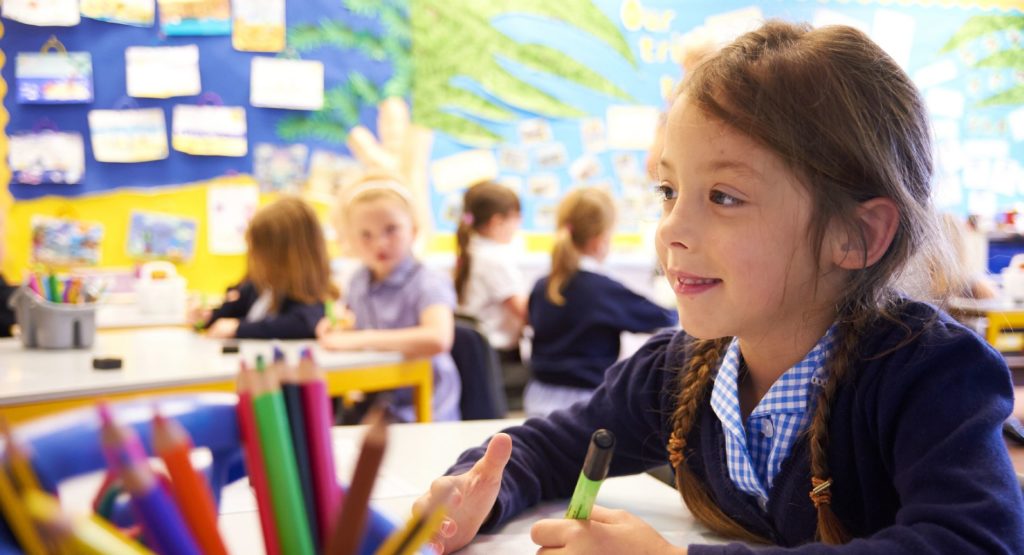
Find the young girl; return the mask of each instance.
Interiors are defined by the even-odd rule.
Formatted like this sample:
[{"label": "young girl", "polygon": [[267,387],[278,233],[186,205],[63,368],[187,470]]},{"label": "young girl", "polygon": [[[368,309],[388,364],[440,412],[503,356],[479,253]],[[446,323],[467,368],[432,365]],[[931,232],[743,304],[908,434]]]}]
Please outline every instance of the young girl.
[{"label": "young girl", "polygon": [[590,521],[546,520],[534,524],[532,537],[544,553],[755,553],[749,544],[768,544],[756,553],[1024,553],[1024,502],[999,429],[1012,407],[1012,387],[1003,358],[973,334],[931,306],[901,296],[892,286],[913,255],[939,256],[933,237],[937,226],[929,202],[932,151],[924,103],[908,77],[890,57],[862,33],[847,27],[811,28],[772,21],[736,40],[695,69],[670,111],[659,171],[663,208],[657,239],[658,254],[677,296],[683,332],[659,334],[629,360],[611,367],[591,401],[517,427],[464,454],[445,479],[459,491],[436,543],[446,554],[469,542],[481,527],[492,529],[538,501],[571,495],[593,430],[607,427],[617,438],[611,474],[636,473],[669,460],[675,470],[676,485],[694,516],[713,531],[743,541],[722,546],[672,546],[645,522],[625,512],[595,508]]},{"label": "young girl", "polygon": [[497,183],[486,181],[472,186],[464,194],[462,215],[457,230],[457,257],[454,274],[454,283],[458,301],[458,312],[475,318],[482,332],[497,351],[504,353],[503,359],[518,358],[519,340],[526,317],[526,290],[521,272],[514,263],[516,257],[508,248],[521,221],[519,197],[510,189]]},{"label": "young girl", "polygon": [[202,308],[191,311],[192,323],[204,327],[208,336],[218,338],[302,339],[315,337],[316,324],[324,315],[324,301],[335,296],[337,292],[331,283],[326,247],[320,223],[313,209],[299,198],[285,197],[259,210],[250,221],[246,234],[248,249],[248,267],[246,279],[228,290],[223,305],[212,311]]},{"label": "young girl", "polygon": [[[434,377],[433,398],[433,420],[458,420],[461,381],[449,352],[453,341],[455,294],[449,278],[427,268],[413,257],[412,248],[417,229],[411,197],[402,184],[388,177],[371,177],[343,193],[336,222],[339,232],[347,237],[347,244],[364,265],[353,277],[346,292],[347,305],[355,317],[355,330],[338,330],[325,320],[317,327],[317,336],[322,347],[338,350],[372,349],[381,350],[397,350],[410,357],[432,357]],[[412,392],[403,389],[393,397],[392,415],[400,421],[413,421]]]},{"label": "young girl", "polygon": [[676,314],[649,301],[601,272],[601,264],[608,254],[615,221],[615,208],[611,196],[598,188],[579,188],[569,193],[558,206],[556,239],[551,257],[551,273],[536,283],[529,299],[529,319],[533,332],[530,366],[532,378],[524,393],[524,409],[528,416],[540,416],[588,399],[602,380],[605,370],[619,358],[622,331],[647,332],[677,324]]}]

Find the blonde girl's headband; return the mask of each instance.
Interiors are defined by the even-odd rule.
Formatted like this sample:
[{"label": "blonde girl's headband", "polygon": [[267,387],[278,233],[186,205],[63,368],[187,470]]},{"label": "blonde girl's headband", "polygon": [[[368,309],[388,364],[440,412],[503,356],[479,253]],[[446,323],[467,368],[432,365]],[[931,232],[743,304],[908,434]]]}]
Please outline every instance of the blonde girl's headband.
[{"label": "blonde girl's headband", "polygon": [[372,180],[357,184],[347,191],[345,195],[345,202],[346,206],[359,196],[370,191],[379,191],[384,190],[392,192],[396,194],[406,202],[410,207],[415,205],[413,199],[407,188],[395,181],[394,180],[379,180]]}]

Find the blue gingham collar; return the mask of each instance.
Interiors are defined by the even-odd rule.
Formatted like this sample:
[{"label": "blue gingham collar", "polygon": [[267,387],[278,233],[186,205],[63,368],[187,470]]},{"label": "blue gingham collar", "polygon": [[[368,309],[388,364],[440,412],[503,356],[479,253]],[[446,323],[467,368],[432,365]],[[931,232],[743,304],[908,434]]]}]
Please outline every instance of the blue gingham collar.
[{"label": "blue gingham collar", "polygon": [[[826,362],[834,344],[836,326],[832,325],[802,360],[782,374],[752,411],[750,416],[760,416],[768,414],[797,413],[805,413],[812,398],[810,394],[812,387],[824,386],[826,373]],[[738,388],[737,383],[742,360],[738,339],[734,338],[727,349],[714,382],[711,401],[713,408],[726,427],[739,436],[743,437],[743,425],[737,410],[728,408],[739,406]],[[795,391],[803,391],[807,394],[793,395]]]}]

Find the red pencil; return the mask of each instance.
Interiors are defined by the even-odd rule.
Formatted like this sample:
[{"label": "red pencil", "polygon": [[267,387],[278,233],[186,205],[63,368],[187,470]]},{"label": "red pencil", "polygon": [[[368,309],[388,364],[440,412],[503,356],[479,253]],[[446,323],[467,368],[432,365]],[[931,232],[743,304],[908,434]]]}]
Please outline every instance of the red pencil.
[{"label": "red pencil", "polygon": [[253,374],[243,360],[238,377],[237,386],[239,399],[237,409],[240,431],[242,435],[246,465],[250,483],[255,493],[261,526],[263,533],[266,555],[281,555],[280,546],[269,496],[269,488],[261,451],[252,400]]},{"label": "red pencil", "polygon": [[312,474],[314,495],[317,509],[316,514],[322,539],[321,545],[326,545],[341,497],[337,482],[331,437],[331,408],[323,375],[316,366],[309,348],[305,348],[297,369],[296,376],[302,395],[310,463]]},{"label": "red pencil", "polygon": [[228,555],[217,528],[217,513],[213,498],[207,483],[193,467],[189,458],[192,447],[192,442],[186,430],[175,420],[166,418],[157,412],[153,422],[153,444],[155,453],[163,460],[171,477],[172,490],[189,528],[191,530],[205,555]]}]

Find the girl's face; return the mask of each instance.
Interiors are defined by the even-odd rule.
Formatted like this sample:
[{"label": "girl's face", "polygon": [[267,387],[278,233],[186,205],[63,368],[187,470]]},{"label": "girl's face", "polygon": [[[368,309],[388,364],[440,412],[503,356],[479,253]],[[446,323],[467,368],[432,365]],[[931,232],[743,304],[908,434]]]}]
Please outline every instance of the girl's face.
[{"label": "girl's face", "polygon": [[670,111],[658,175],[664,207],[656,238],[658,257],[676,294],[682,328],[694,336],[705,339],[734,336],[746,341],[790,341],[811,331],[822,333],[835,316],[829,310],[829,299],[836,299],[842,285],[840,272],[827,272],[826,249],[822,249],[822,260],[815,260],[808,236],[812,204],[808,193],[796,176],[775,153],[717,120],[709,119],[695,106],[681,98]]},{"label": "girl's face", "polygon": [[515,235],[521,224],[521,215],[517,210],[506,214],[495,214],[488,223],[483,231],[483,235],[496,242],[506,244],[511,243]]},{"label": "girl's face", "polygon": [[407,209],[399,200],[386,197],[382,197],[371,200],[361,201],[351,206],[348,212],[347,227],[350,244],[355,253],[370,270],[376,280],[386,278],[399,263],[410,255],[415,235],[415,230],[412,219]]}]

